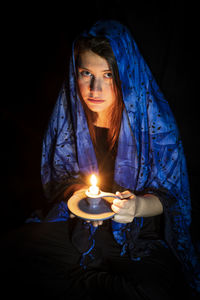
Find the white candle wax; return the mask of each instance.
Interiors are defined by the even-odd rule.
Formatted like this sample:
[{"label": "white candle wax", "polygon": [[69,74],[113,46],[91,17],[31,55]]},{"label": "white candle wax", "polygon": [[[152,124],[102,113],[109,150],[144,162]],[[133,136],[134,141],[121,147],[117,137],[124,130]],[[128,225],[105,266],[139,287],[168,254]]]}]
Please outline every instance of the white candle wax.
[{"label": "white candle wax", "polygon": [[99,193],[99,188],[96,186],[92,186],[94,185],[90,186],[89,190],[89,194],[90,193],[94,195],[98,195]]}]

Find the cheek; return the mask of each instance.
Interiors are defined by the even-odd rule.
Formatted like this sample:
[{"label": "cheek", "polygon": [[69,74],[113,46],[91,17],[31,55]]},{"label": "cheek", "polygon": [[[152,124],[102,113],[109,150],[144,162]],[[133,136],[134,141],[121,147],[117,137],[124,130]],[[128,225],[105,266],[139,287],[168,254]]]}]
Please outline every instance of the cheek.
[{"label": "cheek", "polygon": [[110,101],[113,102],[115,101],[116,97],[114,89],[112,85],[108,85],[106,86],[105,84],[104,92],[107,96]]},{"label": "cheek", "polygon": [[79,90],[82,96],[82,98],[87,91],[88,91],[89,87],[89,83],[83,80],[79,79],[78,82],[78,84]]}]

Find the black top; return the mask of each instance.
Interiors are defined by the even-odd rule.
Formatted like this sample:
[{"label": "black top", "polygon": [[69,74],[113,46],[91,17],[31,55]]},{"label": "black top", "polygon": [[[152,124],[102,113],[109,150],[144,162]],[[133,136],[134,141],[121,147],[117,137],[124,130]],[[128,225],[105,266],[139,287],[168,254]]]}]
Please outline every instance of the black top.
[{"label": "black top", "polygon": [[95,129],[97,144],[95,148],[95,151],[98,164],[100,179],[99,185],[101,190],[107,192],[111,192],[112,190],[114,173],[115,159],[116,145],[112,151],[109,151],[108,138],[108,130],[107,128],[97,127],[95,125]]},{"label": "black top", "polygon": [[[108,128],[97,127],[95,126],[97,145],[95,149],[99,170],[100,177],[100,181],[99,185],[101,190],[104,191],[111,192],[113,187],[114,181],[114,172],[117,144],[115,146],[113,150],[109,152],[108,139]],[[140,232],[140,238],[149,239],[155,239],[162,238],[161,226],[162,216],[156,216],[154,217],[148,217],[144,218],[143,226]],[[109,220],[106,223],[104,220],[104,224],[102,227],[108,226]]]}]

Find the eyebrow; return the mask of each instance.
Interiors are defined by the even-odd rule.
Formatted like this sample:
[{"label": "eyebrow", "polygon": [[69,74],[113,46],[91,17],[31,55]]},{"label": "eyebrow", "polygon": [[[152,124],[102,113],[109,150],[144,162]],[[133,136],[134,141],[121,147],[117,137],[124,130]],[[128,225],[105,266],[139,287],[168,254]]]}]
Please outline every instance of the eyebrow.
[{"label": "eyebrow", "polygon": [[[86,70],[90,72],[93,72],[87,68],[82,66],[78,66],[78,68]],[[112,72],[110,71],[112,70],[109,69],[101,71],[102,72]]]}]

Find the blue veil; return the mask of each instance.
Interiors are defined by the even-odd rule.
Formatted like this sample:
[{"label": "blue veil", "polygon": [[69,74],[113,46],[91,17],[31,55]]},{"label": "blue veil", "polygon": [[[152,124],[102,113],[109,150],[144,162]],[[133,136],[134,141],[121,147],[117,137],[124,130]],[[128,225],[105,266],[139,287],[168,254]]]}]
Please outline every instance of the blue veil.
[{"label": "blue veil", "polygon": [[[113,50],[118,66],[125,108],[123,113],[118,145],[118,150],[115,165],[115,182],[121,187],[137,192],[148,191],[159,195],[164,207],[165,225],[165,240],[176,256],[181,261],[190,284],[197,287],[199,283],[199,269],[198,264],[191,241],[189,229],[191,221],[191,209],[189,187],[185,159],[182,145],[176,123],[168,104],[153,77],[128,29],[116,21],[98,21],[89,31],[82,33],[83,36],[103,36],[108,39]],[[70,62],[69,77],[64,84],[55,106],[44,138],[41,168],[42,172],[42,181],[47,198],[51,201],[64,191],[71,183],[80,181],[83,175],[86,176],[92,173],[98,173],[98,167],[83,108],[76,89],[76,81],[73,48]],[[113,234],[119,243],[123,244],[125,237],[122,233],[126,225],[113,222]],[[138,229],[142,226],[142,217],[134,221]],[[61,214],[68,216],[67,207]]]}]

